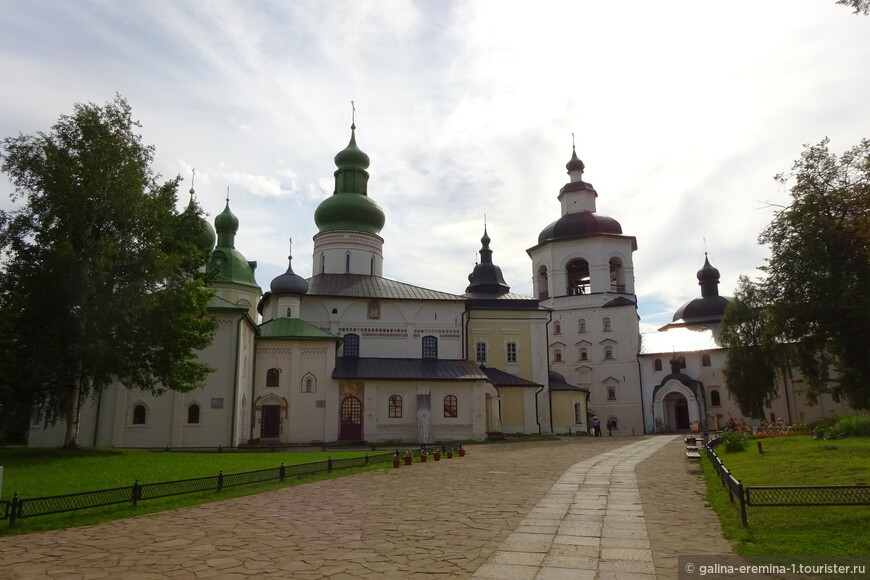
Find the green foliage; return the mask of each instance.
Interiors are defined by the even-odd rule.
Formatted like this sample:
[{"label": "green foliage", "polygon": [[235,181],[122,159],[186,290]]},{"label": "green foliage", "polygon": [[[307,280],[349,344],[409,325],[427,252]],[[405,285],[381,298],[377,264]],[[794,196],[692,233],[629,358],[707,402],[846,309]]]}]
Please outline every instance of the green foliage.
[{"label": "green foliage", "polygon": [[3,327],[9,331],[0,360],[4,390],[13,389],[19,406],[39,405],[42,418],[50,424],[63,417],[67,423],[66,446],[76,446],[80,406],[112,382],[157,393],[165,389],[190,390],[200,385],[211,369],[197,360],[193,352],[209,345],[215,325],[206,315],[209,297],[201,272],[207,256],[194,245],[200,230],[198,209],[176,212],[178,178],[161,184],[150,168],[154,149],[142,143],[128,103],[120,97],[102,107],[92,104],[76,104],[72,115],[62,115],[50,132],[2,139],[2,168],[15,186],[12,199],[20,205],[14,212],[0,214],[0,247],[6,253],[0,283],[0,310],[4,311]]},{"label": "green foliage", "polygon": [[729,390],[744,415],[758,419],[765,418],[764,408],[769,405],[778,392],[777,380],[787,371],[787,349],[777,341],[763,289],[760,285],[752,282],[745,276],[741,276],[733,299],[727,308],[722,320],[721,331],[721,342],[728,347],[728,357],[723,370]]},{"label": "green foliage", "polygon": [[858,412],[842,417],[827,417],[811,423],[814,439],[825,440],[840,439],[849,436],[870,436],[870,414]]},{"label": "green foliage", "polygon": [[744,451],[747,448],[749,437],[745,434],[739,431],[729,430],[725,430],[720,437],[722,442],[721,444],[725,450],[732,453]]},{"label": "green foliage", "polygon": [[742,277],[734,301],[723,317],[723,343],[729,347],[729,358],[725,371],[728,384],[745,414],[759,418],[776,390],[777,377],[798,368],[806,382],[805,395],[811,404],[823,393],[830,393],[835,400],[845,399],[854,409],[870,409],[870,316],[870,140],[866,139],[839,157],[829,152],[827,138],[817,145],[806,146],[792,173],[775,177],[782,185],[791,184],[792,202],[780,211],[760,235],[759,242],[770,246],[771,257],[762,269],[768,276],[756,284]]}]

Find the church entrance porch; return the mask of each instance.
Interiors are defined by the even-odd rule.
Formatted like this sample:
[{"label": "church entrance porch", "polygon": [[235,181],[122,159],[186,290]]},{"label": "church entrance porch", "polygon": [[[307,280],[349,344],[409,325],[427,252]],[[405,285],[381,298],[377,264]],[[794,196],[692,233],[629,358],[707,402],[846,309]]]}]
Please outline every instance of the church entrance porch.
[{"label": "church entrance porch", "polygon": [[280,438],[281,408],[279,405],[262,405],[262,415],[260,435],[261,439],[276,439]]},{"label": "church entrance porch", "polygon": [[653,400],[653,415],[656,432],[687,431],[702,428],[702,417],[704,413],[704,402],[696,394],[696,385],[687,385],[677,379],[673,379],[655,388]]}]

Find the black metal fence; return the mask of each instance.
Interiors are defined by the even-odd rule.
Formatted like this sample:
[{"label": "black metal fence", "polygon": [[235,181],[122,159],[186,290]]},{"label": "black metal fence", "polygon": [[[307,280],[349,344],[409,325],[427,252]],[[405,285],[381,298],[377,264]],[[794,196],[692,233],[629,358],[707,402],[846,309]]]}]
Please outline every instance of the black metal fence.
[{"label": "black metal fence", "polygon": [[840,486],[745,486],[732,475],[713,449],[720,443],[720,439],[713,439],[705,445],[707,456],[728,491],[731,502],[738,501],[740,506],[741,520],[744,526],[748,525],[746,507],[798,506],[847,506],[870,505],[870,485]]},{"label": "black metal fence", "polygon": [[16,493],[11,500],[0,501],[0,520],[8,520],[10,526],[20,519],[113,505],[128,504],[135,506],[141,501],[198,492],[219,491],[225,488],[274,481],[283,481],[287,478],[354,467],[363,467],[370,464],[392,461],[398,452],[390,452],[358,457],[290,465],[245,472],[226,474],[219,471],[218,475],[157,483],[141,484],[137,481],[131,486],[61,495],[31,498],[19,498]]}]

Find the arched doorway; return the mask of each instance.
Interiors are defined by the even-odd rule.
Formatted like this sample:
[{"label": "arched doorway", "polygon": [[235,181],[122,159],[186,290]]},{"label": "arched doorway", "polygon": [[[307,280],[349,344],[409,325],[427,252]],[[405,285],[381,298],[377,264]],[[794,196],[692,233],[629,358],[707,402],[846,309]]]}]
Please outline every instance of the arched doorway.
[{"label": "arched doorway", "polygon": [[688,403],[685,396],[678,392],[671,392],[663,399],[663,403],[666,410],[666,415],[668,419],[668,428],[678,430],[688,430],[690,426],[689,412]]},{"label": "arched doorway", "polygon": [[339,439],[343,441],[362,441],[362,405],[360,399],[354,396],[348,396],[341,402],[340,417],[340,430]]},{"label": "arched doorway", "polygon": [[698,428],[703,428],[702,421],[705,412],[702,401],[696,394],[696,385],[686,385],[682,380],[672,379],[654,389],[653,396],[653,415],[656,432],[668,431],[691,430],[695,424]]}]

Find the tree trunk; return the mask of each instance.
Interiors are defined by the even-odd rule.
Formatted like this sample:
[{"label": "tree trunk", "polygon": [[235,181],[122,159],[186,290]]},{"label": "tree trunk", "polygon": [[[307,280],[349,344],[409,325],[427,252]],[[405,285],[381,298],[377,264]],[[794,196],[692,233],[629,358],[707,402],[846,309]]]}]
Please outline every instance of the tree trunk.
[{"label": "tree trunk", "polygon": [[77,447],[77,439],[79,430],[80,416],[81,382],[81,378],[79,374],[74,380],[71,391],[66,412],[66,431],[64,444],[64,448],[72,449]]}]

